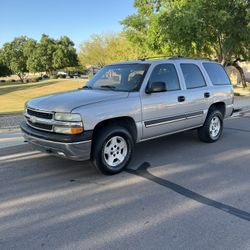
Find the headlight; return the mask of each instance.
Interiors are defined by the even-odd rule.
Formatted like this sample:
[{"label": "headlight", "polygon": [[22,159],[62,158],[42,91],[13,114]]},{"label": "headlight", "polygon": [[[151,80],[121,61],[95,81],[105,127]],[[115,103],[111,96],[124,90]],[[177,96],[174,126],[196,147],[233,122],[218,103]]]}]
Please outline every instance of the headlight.
[{"label": "headlight", "polygon": [[55,133],[68,134],[79,134],[83,132],[84,131],[83,126],[82,119],[80,114],[62,113],[55,113],[54,120],[55,118],[56,123],[54,126],[54,131]]},{"label": "headlight", "polygon": [[84,131],[83,127],[76,127],[60,126],[54,126],[54,132],[64,134],[79,134],[83,132]]},{"label": "headlight", "polygon": [[55,113],[55,120],[60,121],[78,122],[82,121],[81,116],[80,114],[63,113]]}]

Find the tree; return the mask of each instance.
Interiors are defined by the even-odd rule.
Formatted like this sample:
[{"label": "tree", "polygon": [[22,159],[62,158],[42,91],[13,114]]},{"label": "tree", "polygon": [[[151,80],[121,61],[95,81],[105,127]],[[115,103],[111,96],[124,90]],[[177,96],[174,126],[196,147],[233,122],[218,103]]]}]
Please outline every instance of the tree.
[{"label": "tree", "polygon": [[87,41],[81,44],[79,56],[80,63],[84,66],[96,66],[101,67],[105,65],[113,62],[129,60],[138,58],[139,52],[137,48],[128,40],[124,34],[118,33],[119,34],[114,34],[94,35]]},{"label": "tree", "polygon": [[48,35],[43,34],[39,42],[37,43],[33,52],[30,56],[27,61],[27,65],[30,72],[45,72],[49,74],[51,74],[55,68],[53,66],[53,54],[55,53],[56,49],[56,41],[48,36]]},{"label": "tree", "polygon": [[42,53],[41,49],[40,51],[40,46],[41,45],[37,44],[36,45],[33,52],[30,55],[27,60],[27,67],[28,71],[33,73],[40,72],[45,72],[46,70],[45,60],[43,60]]},{"label": "tree", "polygon": [[3,77],[11,75],[11,70],[5,65],[1,63],[0,64],[0,77]]},{"label": "tree", "polygon": [[105,65],[106,63],[106,52],[105,54],[106,39],[99,35],[92,35],[92,37],[87,41],[81,44],[79,55],[79,58],[80,62],[83,66],[87,65],[91,65],[101,67]]},{"label": "tree", "polygon": [[[232,64],[238,68],[242,74],[243,86],[246,86],[243,72],[237,61],[244,61],[249,59],[250,29],[250,2],[246,0],[195,0],[191,1],[187,0],[175,0],[171,1],[163,0],[135,0],[135,6],[138,10],[137,14],[128,17],[122,21],[129,38],[133,32],[134,40],[138,39],[137,33],[143,32],[144,36],[145,42],[149,48],[158,54],[165,53],[169,55],[196,56],[207,56],[215,59],[224,65]],[[133,20],[140,20],[139,24]]]},{"label": "tree", "polygon": [[20,36],[22,37],[15,38],[12,42],[4,44],[2,50],[2,60],[5,66],[10,69],[12,73],[17,74],[21,81],[22,82],[25,75],[25,72],[27,72],[27,67],[26,63],[29,56],[25,53],[29,50],[32,43],[30,39],[24,36]]},{"label": "tree", "polygon": [[54,70],[61,69],[67,67],[77,66],[78,62],[76,50],[74,47],[74,43],[66,36],[64,36],[57,40],[51,38],[47,35],[43,34],[39,42],[37,42],[34,40],[23,36],[16,38],[11,42],[4,44],[0,52],[0,56],[1,72],[5,71],[6,75],[9,69],[13,74],[17,74],[22,82],[26,72],[45,72],[51,75]]},{"label": "tree", "polygon": [[30,72],[45,72],[51,75],[55,70],[60,69],[67,67],[75,66],[78,64],[76,51],[74,47],[74,43],[66,36],[61,37],[59,40],[52,39],[47,35],[43,34],[39,42],[35,46],[33,51],[30,55],[27,61],[27,67]]},{"label": "tree", "polygon": [[105,49],[106,59],[106,64],[115,62],[133,60],[138,59],[139,56],[140,58],[140,54],[138,48],[134,46],[133,45],[126,37],[123,33],[117,33],[119,34],[114,34],[110,36],[106,39],[106,45]]},{"label": "tree", "polygon": [[0,52],[0,77],[3,77],[11,75],[11,70],[4,64],[3,55],[3,53],[1,49]]},{"label": "tree", "polygon": [[59,39],[59,40],[56,41],[56,49],[53,55],[53,68],[56,69],[61,69],[66,67],[70,67],[77,66],[78,64],[78,60],[76,50],[74,47],[74,43],[66,36],[64,36]]}]

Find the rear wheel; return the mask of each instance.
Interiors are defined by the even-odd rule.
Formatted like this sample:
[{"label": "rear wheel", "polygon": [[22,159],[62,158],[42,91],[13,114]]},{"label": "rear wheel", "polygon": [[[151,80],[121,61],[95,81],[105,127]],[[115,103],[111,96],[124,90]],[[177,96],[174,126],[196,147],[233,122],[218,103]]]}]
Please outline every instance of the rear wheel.
[{"label": "rear wheel", "polygon": [[97,138],[94,142],[93,149],[93,162],[97,169],[101,171],[103,174],[110,175],[118,173],[125,169],[127,165],[128,165],[132,155],[134,145],[132,137],[128,130],[122,127],[116,126],[112,126],[101,129],[96,137]]},{"label": "rear wheel", "polygon": [[209,111],[205,122],[203,126],[198,129],[198,136],[200,140],[206,142],[210,143],[215,142],[221,137],[223,130],[223,117],[222,113],[218,110],[212,110],[210,111]]}]

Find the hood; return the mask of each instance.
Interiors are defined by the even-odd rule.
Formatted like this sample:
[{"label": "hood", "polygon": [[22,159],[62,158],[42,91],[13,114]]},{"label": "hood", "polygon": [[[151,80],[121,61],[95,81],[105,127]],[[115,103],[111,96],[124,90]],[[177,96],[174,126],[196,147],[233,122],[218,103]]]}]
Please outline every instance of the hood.
[{"label": "hood", "polygon": [[88,90],[82,89],[84,90],[79,90],[44,96],[30,100],[27,104],[27,106],[36,109],[59,112],[70,112],[74,109],[83,106],[96,103],[98,102],[109,101],[116,99],[124,98],[128,97],[128,92],[120,92],[104,90]]}]

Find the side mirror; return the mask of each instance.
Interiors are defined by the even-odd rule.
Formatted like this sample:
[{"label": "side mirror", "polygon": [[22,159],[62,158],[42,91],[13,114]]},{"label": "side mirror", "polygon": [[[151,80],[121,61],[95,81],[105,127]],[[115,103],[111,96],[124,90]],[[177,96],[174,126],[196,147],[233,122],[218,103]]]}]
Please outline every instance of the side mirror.
[{"label": "side mirror", "polygon": [[146,88],[146,92],[147,94],[159,92],[163,92],[167,91],[165,82],[153,82]]}]

